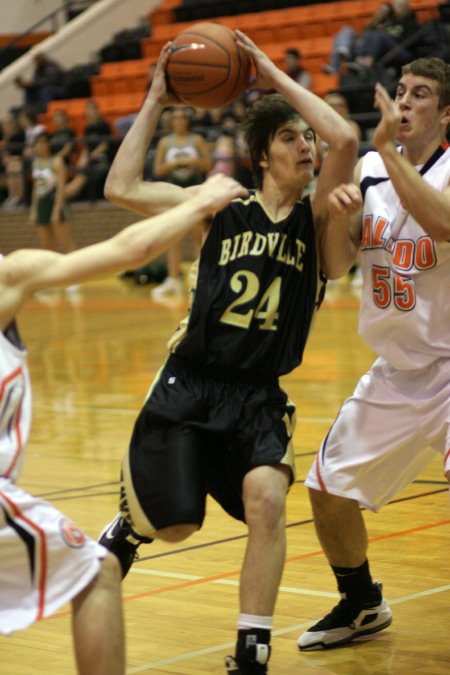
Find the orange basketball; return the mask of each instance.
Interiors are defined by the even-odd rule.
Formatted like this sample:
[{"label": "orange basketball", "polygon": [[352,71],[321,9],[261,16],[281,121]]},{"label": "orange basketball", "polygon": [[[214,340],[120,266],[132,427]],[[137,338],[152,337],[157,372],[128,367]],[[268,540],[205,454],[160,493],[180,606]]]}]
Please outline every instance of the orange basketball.
[{"label": "orange basketball", "polygon": [[224,25],[208,22],[203,22],[192,26],[181,33],[175,38],[172,52],[167,63],[166,73],[169,89],[184,103],[194,107],[205,108],[222,107],[234,101],[245,89],[249,81],[250,71],[250,60],[246,53],[236,45],[232,31]]}]

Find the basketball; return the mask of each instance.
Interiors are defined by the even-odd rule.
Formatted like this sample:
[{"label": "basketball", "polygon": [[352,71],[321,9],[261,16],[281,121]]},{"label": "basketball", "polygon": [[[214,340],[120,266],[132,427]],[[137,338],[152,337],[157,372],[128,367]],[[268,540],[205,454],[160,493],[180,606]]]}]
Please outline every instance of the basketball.
[{"label": "basketball", "polygon": [[200,108],[212,108],[225,106],[235,100],[245,89],[249,80],[251,61],[245,52],[237,46],[232,31],[224,25],[209,22],[203,22],[192,26],[181,33],[175,38],[172,50],[167,63],[166,74],[169,89],[185,104]]}]

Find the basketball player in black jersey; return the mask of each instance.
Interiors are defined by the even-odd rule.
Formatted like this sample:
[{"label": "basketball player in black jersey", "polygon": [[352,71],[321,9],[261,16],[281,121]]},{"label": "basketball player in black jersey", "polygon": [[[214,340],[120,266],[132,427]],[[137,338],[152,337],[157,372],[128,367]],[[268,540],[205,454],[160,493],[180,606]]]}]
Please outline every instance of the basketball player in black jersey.
[{"label": "basketball player in black jersey", "polygon": [[[244,127],[257,189],[246,199],[237,199],[204,225],[204,242],[199,262],[190,275],[191,304],[188,318],[180,326],[170,341],[170,355],[154,384],[137,422],[122,467],[121,512],[103,532],[100,541],[120,558],[124,575],[129,570],[139,544],[157,538],[172,542],[182,541],[202,526],[208,493],[233,517],[245,521],[248,527],[248,543],[241,574],[238,636],[235,657],[226,657],[226,671],[248,675],[267,673],[273,613],[285,557],[285,496],[294,478],[293,430],[296,410],[278,383],[278,377],[299,366],[315,310],[321,302],[324,275],[333,278],[347,272],[349,260],[347,232],[328,229],[328,193],[337,190],[341,200],[348,199],[338,185],[350,182],[358,144],[349,124],[323,101],[287,76],[243,34],[236,30],[236,39],[252,58],[258,74],[254,86],[279,92],[262,98],[248,112]],[[172,102],[166,88],[164,72],[171,46],[169,42],[162,51],[149,94],[136,120],[121,145],[106,181],[106,196],[115,203],[143,214],[155,214],[186,199],[194,188],[185,189],[167,183],[144,183],[142,176],[146,151],[164,107]],[[313,198],[301,198],[305,187],[312,181],[315,155],[315,131],[330,145]]]}]

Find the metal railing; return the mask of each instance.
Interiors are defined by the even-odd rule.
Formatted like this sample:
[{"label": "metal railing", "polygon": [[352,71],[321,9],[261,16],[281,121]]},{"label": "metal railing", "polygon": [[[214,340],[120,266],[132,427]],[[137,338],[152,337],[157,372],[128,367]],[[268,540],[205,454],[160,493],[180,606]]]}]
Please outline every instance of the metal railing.
[{"label": "metal railing", "polygon": [[69,20],[71,7],[76,5],[76,0],[62,0],[62,4],[40,19],[26,30],[16,36],[0,49],[0,57],[26,37],[34,32],[48,22],[51,24],[52,32],[56,33],[62,25],[64,25]]}]

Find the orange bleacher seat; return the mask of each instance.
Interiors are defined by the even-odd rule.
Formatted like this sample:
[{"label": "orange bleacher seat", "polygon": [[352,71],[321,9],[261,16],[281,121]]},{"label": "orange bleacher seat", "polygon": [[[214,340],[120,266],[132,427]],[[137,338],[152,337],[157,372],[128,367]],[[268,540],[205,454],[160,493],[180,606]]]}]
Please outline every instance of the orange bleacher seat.
[{"label": "orange bleacher seat", "polygon": [[167,24],[175,21],[175,13],[172,11],[181,4],[182,4],[182,0],[164,0],[160,4],[160,6],[151,12],[149,16],[150,22],[152,26]]},{"label": "orange bleacher seat", "polygon": [[67,115],[71,115],[84,114],[86,106],[87,99],[83,98],[78,99],[56,100],[51,101],[48,106],[47,110],[49,114],[52,114],[55,109],[62,109],[66,111]]},{"label": "orange bleacher seat", "polygon": [[107,62],[102,65],[100,75],[105,78],[111,78],[130,75],[133,74],[147,74],[149,65],[151,61],[148,59],[140,59],[136,60],[129,60],[117,62]]},{"label": "orange bleacher seat", "polygon": [[321,72],[313,74],[311,90],[318,96],[323,97],[327,93],[332,90],[339,88],[339,76],[336,74],[327,74]]}]

